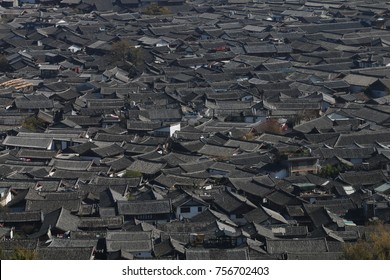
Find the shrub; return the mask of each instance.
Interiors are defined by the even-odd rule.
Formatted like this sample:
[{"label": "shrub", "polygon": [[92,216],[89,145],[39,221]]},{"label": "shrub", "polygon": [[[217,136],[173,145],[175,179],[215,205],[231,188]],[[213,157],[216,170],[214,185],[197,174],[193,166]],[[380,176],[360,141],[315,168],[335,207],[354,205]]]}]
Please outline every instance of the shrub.
[{"label": "shrub", "polygon": [[12,253],[10,256],[10,260],[37,260],[38,258],[36,251],[28,249],[22,248],[16,248]]},{"label": "shrub", "polygon": [[389,226],[384,225],[380,223],[375,225],[371,225],[368,232],[366,234],[366,239],[350,244],[346,244],[343,249],[343,255],[344,259],[351,260],[390,260],[390,233]]},{"label": "shrub", "polygon": [[34,116],[26,118],[22,124],[22,127],[32,131],[35,132],[43,131],[45,129],[45,125],[44,121],[41,120]]},{"label": "shrub", "polygon": [[129,43],[129,42],[125,40],[121,40],[112,44],[112,48],[111,59],[112,63],[116,64],[121,68],[129,72],[133,77],[136,73],[138,68],[142,67],[143,65],[144,54],[142,48],[136,48]]},{"label": "shrub", "polygon": [[161,6],[160,7],[157,3],[153,3],[151,4],[145,8],[143,12],[148,15],[163,15],[170,14],[171,12],[167,7]]},{"label": "shrub", "polygon": [[326,166],[322,167],[321,171],[321,175],[328,178],[334,178],[338,176],[339,174],[340,173],[351,169],[352,168],[344,164],[339,164],[335,165],[327,164]]},{"label": "shrub", "polygon": [[142,173],[138,171],[131,170],[127,170],[123,176],[124,177],[130,178],[133,177],[141,177],[142,175]]}]

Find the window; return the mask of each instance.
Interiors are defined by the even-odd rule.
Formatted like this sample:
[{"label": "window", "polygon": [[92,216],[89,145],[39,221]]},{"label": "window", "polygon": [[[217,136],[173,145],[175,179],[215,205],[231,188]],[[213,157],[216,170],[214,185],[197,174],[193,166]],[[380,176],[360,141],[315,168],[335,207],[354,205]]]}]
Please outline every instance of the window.
[{"label": "window", "polygon": [[190,212],[190,207],[181,207],[181,213],[190,213],[191,211]]},{"label": "window", "polygon": [[198,207],[198,212],[202,212],[202,207]]}]

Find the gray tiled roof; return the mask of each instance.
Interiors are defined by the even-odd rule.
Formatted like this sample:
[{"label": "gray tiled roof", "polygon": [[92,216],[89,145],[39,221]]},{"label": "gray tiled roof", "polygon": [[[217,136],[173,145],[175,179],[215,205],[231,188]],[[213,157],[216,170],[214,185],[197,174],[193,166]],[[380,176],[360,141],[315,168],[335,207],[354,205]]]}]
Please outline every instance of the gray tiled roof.
[{"label": "gray tiled roof", "polygon": [[153,248],[152,237],[150,232],[120,232],[108,231],[106,237],[106,246],[107,252],[113,252],[117,251],[122,250],[132,253],[143,252],[151,252]]},{"label": "gray tiled roof", "polygon": [[22,137],[12,136],[8,136],[3,140],[2,144],[6,146],[15,147],[20,147],[31,148],[48,150],[52,144],[52,139],[46,138],[32,138]]},{"label": "gray tiled roof", "polygon": [[[378,192],[380,186],[388,182],[389,148],[389,73],[390,53],[386,3],[324,0],[320,2],[273,0],[262,1],[246,0],[201,1],[168,0],[170,14],[146,16],[143,6],[155,0],[119,0],[117,5],[105,0],[63,0],[60,7],[53,8],[48,0],[43,0],[46,9],[35,7],[4,8],[2,13],[14,19],[1,27],[2,49],[10,66],[0,79],[0,130],[2,137],[0,156],[0,187],[13,199],[3,198],[1,202],[7,204],[0,216],[7,233],[13,225],[17,234],[42,224],[40,230],[29,236],[32,242],[10,240],[1,244],[8,254],[18,244],[36,250],[43,259],[90,259],[95,252],[97,258],[137,259],[140,252],[163,258],[214,259],[334,259],[339,257],[343,240],[355,243],[367,228],[349,224],[364,224],[371,216],[370,210],[363,216],[364,200],[377,206],[376,216],[386,222],[389,205],[384,191]],[[323,165],[348,165],[348,170],[331,176],[325,172],[291,175],[284,158],[290,159],[304,150],[310,152],[304,156]],[[139,61],[116,60],[111,54],[119,40],[125,40],[141,54]],[[228,238],[222,235],[261,238],[261,242],[249,239],[233,249],[209,248]],[[177,207],[183,206],[204,207],[192,218],[172,221]],[[262,133],[266,119],[285,124],[286,130]],[[154,226],[136,219],[165,219],[166,223]],[[50,228],[52,243],[37,244],[35,239],[47,239]],[[205,239],[192,248],[194,234]],[[80,13],[70,13],[69,6],[76,5]],[[38,27],[50,19],[53,25]],[[66,239],[53,236],[65,232]],[[126,178],[137,170],[138,177]],[[311,187],[306,193],[301,186]]]},{"label": "gray tiled roof", "polygon": [[14,212],[16,213],[10,212],[1,212],[0,215],[0,222],[3,223],[16,223],[37,222],[41,222],[42,220],[42,212],[40,211],[32,211],[28,212]]},{"label": "gray tiled roof", "polygon": [[187,260],[247,260],[249,259],[248,252],[246,248],[238,249],[227,249],[223,250],[213,249],[204,249],[190,248],[185,251]]},{"label": "gray tiled roof", "polygon": [[167,214],[171,213],[172,209],[171,201],[166,199],[161,200],[139,201],[117,201],[118,215],[130,215],[134,216],[138,215],[159,214]]},{"label": "gray tiled roof", "polygon": [[273,239],[267,239],[266,244],[267,252],[271,254],[280,253],[278,254],[289,253],[303,253],[324,252],[328,252],[326,240],[323,238],[319,239],[309,238],[304,239],[293,239],[295,240],[283,239],[279,240]]},{"label": "gray tiled roof", "polygon": [[90,247],[58,247],[38,248],[37,251],[36,250],[39,259],[44,260],[89,260],[93,259],[93,255],[94,247],[92,246]]}]

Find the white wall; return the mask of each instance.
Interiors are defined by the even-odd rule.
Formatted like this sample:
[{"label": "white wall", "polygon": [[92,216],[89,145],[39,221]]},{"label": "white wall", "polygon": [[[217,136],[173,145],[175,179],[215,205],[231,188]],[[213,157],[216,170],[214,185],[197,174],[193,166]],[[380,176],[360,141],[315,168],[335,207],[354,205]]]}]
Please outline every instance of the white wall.
[{"label": "white wall", "polygon": [[180,131],[181,129],[181,125],[182,124],[178,123],[170,126],[170,137],[172,137],[172,136],[176,131]]},{"label": "white wall", "polygon": [[[197,215],[205,210],[207,208],[204,206],[190,206],[190,212],[186,213],[181,213],[181,207],[178,207],[176,210],[176,217],[180,219],[182,218],[189,219]],[[200,212],[198,211],[198,207],[201,207],[202,209],[202,211]],[[188,207],[182,206],[186,208]]]},{"label": "white wall", "polygon": [[273,178],[282,179],[288,176],[288,172],[287,169],[283,169],[277,172],[273,172],[270,174]]},{"label": "white wall", "polygon": [[10,191],[8,190],[6,191],[2,193],[1,192],[0,205],[4,207],[5,206],[12,200],[12,196]]}]

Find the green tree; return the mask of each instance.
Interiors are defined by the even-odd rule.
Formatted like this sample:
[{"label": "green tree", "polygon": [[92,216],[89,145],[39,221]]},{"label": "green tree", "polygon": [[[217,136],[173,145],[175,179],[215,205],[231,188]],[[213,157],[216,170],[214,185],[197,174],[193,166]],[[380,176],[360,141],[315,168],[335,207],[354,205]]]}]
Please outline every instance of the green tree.
[{"label": "green tree", "polygon": [[145,8],[143,12],[148,15],[163,15],[170,14],[171,12],[168,7],[160,6],[156,3],[152,3]]},{"label": "green tree", "polygon": [[9,258],[11,260],[35,260],[39,259],[38,256],[37,252],[34,250],[27,249],[23,248],[16,248],[12,253]]},{"label": "green tree", "polygon": [[390,260],[390,229],[389,225],[384,225],[381,223],[369,226],[369,231],[365,234],[366,236],[365,240],[361,240],[355,243],[350,244],[346,244],[343,249],[343,255],[344,259],[351,260]]},{"label": "green tree", "polygon": [[142,48],[137,48],[133,46],[126,40],[121,40],[112,44],[112,62],[116,64],[123,69],[130,72],[132,74],[136,74],[138,68],[142,67],[143,63],[144,54]]},{"label": "green tree", "polygon": [[121,41],[114,42],[112,45],[112,54],[111,52],[114,61],[119,62],[124,62],[129,59],[130,59],[130,51],[131,45],[128,41],[124,40],[119,40]]},{"label": "green tree", "polygon": [[338,176],[339,174],[339,173],[352,169],[352,167],[339,163],[341,164],[334,165],[328,164],[321,168],[321,175],[328,178],[334,178]]},{"label": "green tree", "polygon": [[128,178],[137,177],[141,177],[142,175],[142,173],[138,171],[131,170],[127,170],[123,176],[123,177]]},{"label": "green tree", "polygon": [[31,117],[26,118],[22,124],[22,127],[32,131],[35,132],[43,131],[45,128],[45,122],[39,119],[35,116],[31,116]]}]

